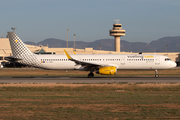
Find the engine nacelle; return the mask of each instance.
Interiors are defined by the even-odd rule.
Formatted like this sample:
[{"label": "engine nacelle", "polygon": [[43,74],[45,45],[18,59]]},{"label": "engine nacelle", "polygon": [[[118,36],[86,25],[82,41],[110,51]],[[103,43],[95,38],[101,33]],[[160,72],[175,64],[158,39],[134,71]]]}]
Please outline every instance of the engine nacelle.
[{"label": "engine nacelle", "polygon": [[96,72],[97,74],[108,75],[112,75],[116,74],[117,70],[115,66],[109,66],[107,67],[103,67],[99,68]]}]

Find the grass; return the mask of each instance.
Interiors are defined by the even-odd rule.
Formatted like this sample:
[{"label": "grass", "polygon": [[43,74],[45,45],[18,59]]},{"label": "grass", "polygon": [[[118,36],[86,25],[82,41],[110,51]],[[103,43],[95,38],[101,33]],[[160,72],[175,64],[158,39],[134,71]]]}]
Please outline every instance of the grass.
[{"label": "grass", "polygon": [[180,119],[180,84],[176,83],[171,84],[153,83],[145,83],[147,84],[139,83],[114,83],[112,84],[48,84],[0,84],[0,119],[18,120],[27,119],[44,119],[42,120],[51,119],[63,119],[61,120],[71,119],[76,120],[83,119],[92,120],[90,119],[105,120],[122,120],[120,119],[128,120],[151,119],[155,120],[164,119]]},{"label": "grass", "polygon": [[[43,76],[45,77],[50,76],[48,77],[57,76],[82,76],[86,77],[89,72],[88,71],[70,70],[51,70],[33,69],[25,69],[21,68],[23,69],[0,69],[0,76],[3,77],[11,76],[16,77],[32,77]],[[154,70],[118,70],[117,74],[112,76],[122,76],[129,77],[146,76],[153,76],[153,78],[155,74]],[[159,75],[162,76],[180,76],[180,69],[170,69],[166,70],[158,70]],[[103,76],[97,74],[94,76]],[[12,74],[9,74],[10,73]]]}]

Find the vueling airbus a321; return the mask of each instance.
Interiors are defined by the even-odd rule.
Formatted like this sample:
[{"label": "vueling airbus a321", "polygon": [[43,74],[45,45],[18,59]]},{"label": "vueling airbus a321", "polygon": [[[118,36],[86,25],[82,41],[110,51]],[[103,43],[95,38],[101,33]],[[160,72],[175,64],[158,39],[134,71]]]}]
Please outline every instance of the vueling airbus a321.
[{"label": "vueling airbus a321", "polygon": [[108,75],[112,75],[116,74],[118,68],[119,69],[123,69],[146,70],[150,69],[155,70],[155,77],[158,77],[157,69],[168,69],[176,67],[176,63],[172,61],[171,60],[171,59],[167,57],[162,55],[150,54],[100,54],[96,54],[82,55],[78,54],[74,55],[69,55],[66,50],[64,50],[65,54],[61,55],[50,55],[42,54],[44,55],[39,54],[39,55],[32,53],[21,40],[14,32],[8,32],[9,39],[13,55],[12,57],[8,57],[9,60],[30,66],[46,69],[64,69],[66,70],[71,69],[89,71],[91,72],[88,75],[89,78],[94,77],[94,72],[97,74]]}]

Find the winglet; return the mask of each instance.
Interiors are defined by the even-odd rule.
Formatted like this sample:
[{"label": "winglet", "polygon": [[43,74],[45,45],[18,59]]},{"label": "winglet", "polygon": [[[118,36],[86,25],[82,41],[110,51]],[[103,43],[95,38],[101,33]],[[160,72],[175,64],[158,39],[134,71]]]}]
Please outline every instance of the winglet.
[{"label": "winglet", "polygon": [[66,50],[64,48],[64,51],[68,59],[72,59],[72,57],[68,54]]},{"label": "winglet", "polygon": [[77,52],[73,51],[74,54],[77,54],[75,53]]}]

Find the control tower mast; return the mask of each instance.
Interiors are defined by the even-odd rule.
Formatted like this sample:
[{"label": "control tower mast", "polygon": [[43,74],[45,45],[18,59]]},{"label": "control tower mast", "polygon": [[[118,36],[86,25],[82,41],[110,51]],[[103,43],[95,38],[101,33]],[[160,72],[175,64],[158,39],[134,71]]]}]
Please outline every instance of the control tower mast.
[{"label": "control tower mast", "polygon": [[125,30],[122,30],[122,29],[121,25],[123,25],[119,23],[119,20],[115,20],[116,22],[117,23],[113,24],[113,29],[108,32],[110,32],[110,36],[114,36],[115,40],[114,44],[115,42],[115,50],[116,52],[120,52],[120,38],[121,36],[125,36]]}]

